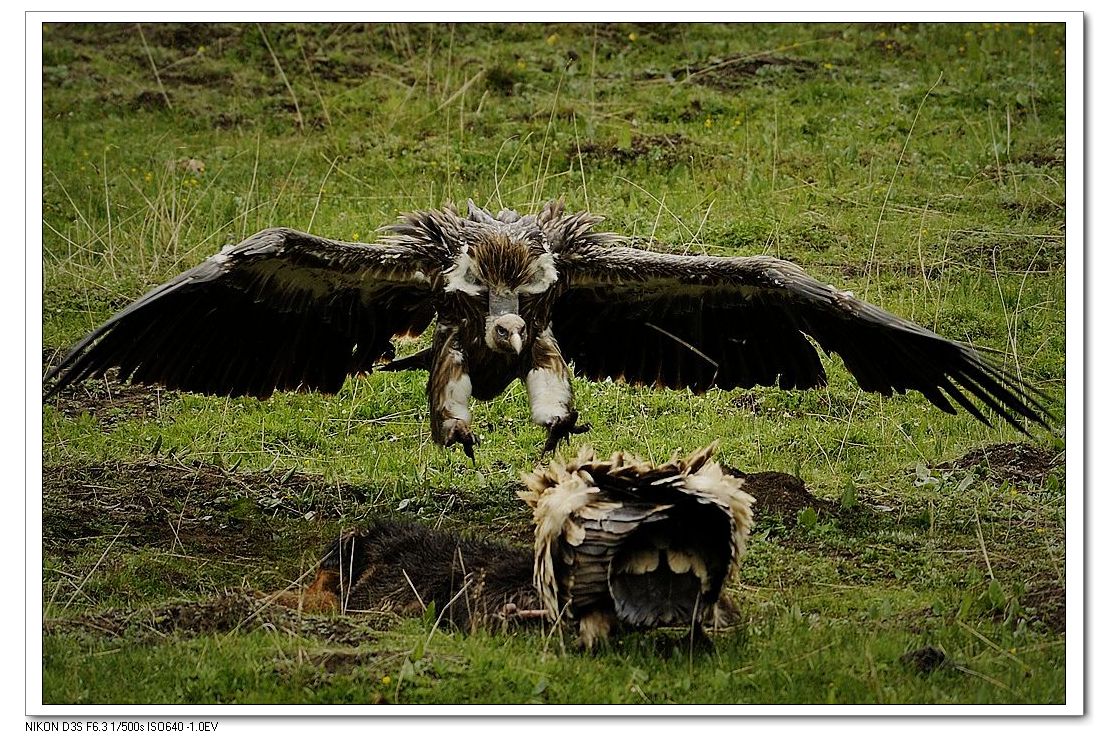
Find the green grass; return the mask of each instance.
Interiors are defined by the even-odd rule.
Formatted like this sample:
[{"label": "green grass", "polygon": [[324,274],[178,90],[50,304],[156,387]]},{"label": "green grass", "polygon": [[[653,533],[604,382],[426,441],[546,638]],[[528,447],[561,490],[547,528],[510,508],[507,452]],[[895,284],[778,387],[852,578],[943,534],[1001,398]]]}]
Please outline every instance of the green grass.
[{"label": "green grass", "polygon": [[[401,211],[456,201],[530,209],[552,196],[608,216],[607,227],[658,244],[719,254],[769,253],[798,261],[814,274],[944,334],[998,350],[1005,366],[1048,394],[1057,436],[1033,430],[1036,446],[1063,450],[1065,206],[1063,26],[977,23],[891,25],[363,25],[49,25],[43,29],[43,334],[46,347],[65,347],[153,285],[265,226],[284,225],[338,238],[367,240]],[[720,457],[738,468],[797,473],[818,498],[842,505],[803,520],[762,517],[741,576],[742,625],[717,637],[714,653],[687,652],[677,634],[636,635],[593,658],[537,633],[463,635],[439,632],[414,619],[383,630],[335,671],[303,657],[339,648],[324,638],[258,631],[151,640],[52,628],[43,638],[43,700],[47,703],[337,702],[1061,703],[1065,697],[1063,633],[1057,615],[1065,589],[1063,472],[1007,483],[980,471],[942,472],[940,466],[984,445],[1020,441],[1019,433],[935,411],[918,395],[888,399],[861,394],[834,357],[827,390],[802,394],[771,389],[697,396],[600,383],[574,386],[599,451],[623,449],[656,459],[722,439]],[[46,555],[43,588],[48,620],[213,596],[226,589],[282,587],[305,572],[335,529],[402,506],[405,514],[482,533],[526,523],[514,491],[520,473],[536,464],[544,432],[530,424],[522,387],[474,409],[482,445],[475,463],[431,443],[421,376],[375,374],[349,381],[337,396],[281,394],[266,402],[160,393],[140,413],[101,403],[89,414],[43,405],[44,464],[57,469],[158,458],[246,471],[295,470],[363,489],[364,497],[308,520],[252,497],[229,520],[269,539],[245,556],[105,532]],[[925,675],[900,659],[925,645],[944,649],[950,665]],[[166,516],[205,513],[185,499]]]}]

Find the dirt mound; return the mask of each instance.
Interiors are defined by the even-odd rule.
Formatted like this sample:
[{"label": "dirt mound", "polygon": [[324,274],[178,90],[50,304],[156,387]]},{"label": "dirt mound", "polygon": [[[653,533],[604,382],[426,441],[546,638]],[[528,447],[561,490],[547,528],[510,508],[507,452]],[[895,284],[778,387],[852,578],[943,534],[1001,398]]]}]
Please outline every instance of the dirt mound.
[{"label": "dirt mound", "polygon": [[933,646],[926,646],[919,649],[907,652],[900,657],[900,661],[908,667],[921,674],[928,674],[949,662],[944,649]]},{"label": "dirt mound", "polygon": [[992,481],[1026,485],[1042,485],[1050,473],[1063,466],[1064,454],[1023,443],[1001,443],[973,450],[958,459],[946,464],[940,468],[965,470],[981,468]]},{"label": "dirt mound", "polygon": [[756,522],[761,515],[768,514],[779,516],[784,520],[794,521],[800,511],[810,507],[816,510],[825,510],[834,507],[831,503],[813,496],[800,478],[787,473],[774,471],[747,473],[724,465],[724,470],[730,474],[743,478],[745,483],[744,489],[755,498],[754,511]]}]

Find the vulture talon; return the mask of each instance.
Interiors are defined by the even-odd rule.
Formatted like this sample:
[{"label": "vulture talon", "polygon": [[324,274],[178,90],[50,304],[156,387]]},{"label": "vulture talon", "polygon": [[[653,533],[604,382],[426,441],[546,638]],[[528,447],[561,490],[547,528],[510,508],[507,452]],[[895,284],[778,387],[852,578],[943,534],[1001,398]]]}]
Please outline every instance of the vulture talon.
[{"label": "vulture talon", "polygon": [[472,462],[476,463],[474,448],[481,444],[467,422],[460,420],[454,420],[445,422],[444,447],[449,447],[455,444],[462,445],[464,453],[470,458]]},{"label": "vulture talon", "polygon": [[574,410],[567,415],[556,419],[548,425],[548,437],[541,454],[545,455],[554,452],[561,441],[568,440],[571,435],[584,433],[591,430],[591,425],[588,423],[577,425],[578,411]]}]

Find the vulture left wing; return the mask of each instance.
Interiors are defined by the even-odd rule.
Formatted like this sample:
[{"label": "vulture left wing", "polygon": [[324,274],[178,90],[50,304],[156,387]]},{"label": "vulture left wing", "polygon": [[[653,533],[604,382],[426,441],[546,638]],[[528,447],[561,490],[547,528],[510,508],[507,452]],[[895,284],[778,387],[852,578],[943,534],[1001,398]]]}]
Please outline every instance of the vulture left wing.
[{"label": "vulture left wing", "polygon": [[1046,426],[1047,411],[1037,399],[1020,388],[1014,377],[988,362],[969,346],[954,342],[815,279],[793,263],[766,256],[720,257],[671,254],[587,243],[562,248],[556,258],[564,289],[553,309],[552,323],[565,358],[574,362],[576,374],[594,379],[621,378],[631,383],[705,391],[709,389],[778,385],[784,389],[804,389],[826,385],[826,375],[811,336],[825,351],[838,353],[863,390],[889,395],[915,389],[943,411],[956,413],[952,400],[986,424],[990,422],[968,394],[1023,431],[1018,419],[1027,419]]},{"label": "vulture left wing", "polygon": [[265,230],[221,252],[147,293],[80,341],[45,378],[46,398],[75,382],[118,368],[120,379],[212,394],[267,397],[276,389],[339,390],[348,374],[369,369],[380,359],[393,357],[391,339],[397,335],[419,335],[433,319],[432,282],[441,271],[443,258],[432,244],[398,238],[374,245],[333,241],[290,229]]}]

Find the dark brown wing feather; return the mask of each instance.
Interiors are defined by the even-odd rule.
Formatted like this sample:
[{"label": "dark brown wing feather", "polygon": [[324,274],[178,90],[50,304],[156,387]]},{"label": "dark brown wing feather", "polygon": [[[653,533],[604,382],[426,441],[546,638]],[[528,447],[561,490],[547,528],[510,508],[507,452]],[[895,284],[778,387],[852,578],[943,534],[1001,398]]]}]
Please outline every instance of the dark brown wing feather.
[{"label": "dark brown wing feather", "polygon": [[971,396],[1023,431],[1017,419],[1027,419],[1046,426],[1042,394],[1025,392],[1012,376],[982,358],[972,347],[954,342],[810,277],[795,264],[770,257],[718,257],[665,254],[624,247],[588,244],[564,249],[557,257],[564,290],[553,308],[553,325],[565,358],[573,360],[576,374],[594,379],[615,378],[634,383],[704,391],[712,387],[729,388],[776,384],[785,389],[806,389],[825,385],[827,377],[811,337],[827,352],[838,353],[863,390],[888,395],[916,389],[943,411],[955,413],[952,400],[983,422],[990,423]]},{"label": "dark brown wing feather", "polygon": [[48,397],[68,385],[117,367],[121,379],[210,394],[267,396],[277,389],[339,390],[347,374],[369,370],[378,359],[392,356],[392,337],[422,332],[434,317],[430,282],[439,275],[443,259],[430,244],[423,248],[398,242],[375,245],[338,242],[287,229],[270,229],[256,234],[156,288],[108,320],[71,349],[67,356],[45,377]]}]

